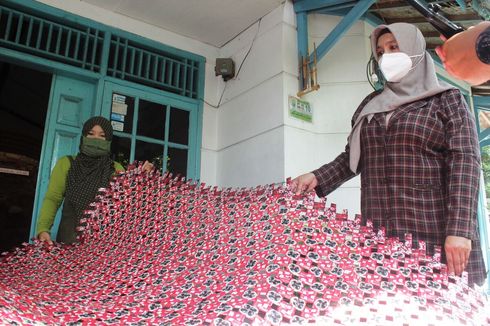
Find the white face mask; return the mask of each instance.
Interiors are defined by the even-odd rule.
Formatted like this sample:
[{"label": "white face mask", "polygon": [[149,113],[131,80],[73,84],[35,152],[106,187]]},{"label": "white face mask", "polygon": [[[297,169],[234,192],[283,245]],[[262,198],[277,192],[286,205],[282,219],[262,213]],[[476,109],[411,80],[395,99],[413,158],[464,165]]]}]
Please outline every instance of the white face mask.
[{"label": "white face mask", "polygon": [[423,54],[411,56],[409,56],[405,53],[401,52],[395,52],[393,53],[386,53],[382,55],[379,61],[379,65],[382,72],[385,78],[389,82],[399,82],[403,77],[407,75],[409,71],[413,69],[412,66],[412,60],[409,58],[423,56]]}]

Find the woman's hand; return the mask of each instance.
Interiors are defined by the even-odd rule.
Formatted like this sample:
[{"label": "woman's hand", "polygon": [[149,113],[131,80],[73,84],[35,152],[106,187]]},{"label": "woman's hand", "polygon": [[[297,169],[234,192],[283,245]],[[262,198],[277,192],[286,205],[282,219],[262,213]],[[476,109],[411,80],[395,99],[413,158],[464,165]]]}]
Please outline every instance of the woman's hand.
[{"label": "woman's hand", "polygon": [[142,167],[142,170],[146,172],[149,172],[153,170],[154,166],[153,164],[148,161],[145,161]]},{"label": "woman's hand", "polygon": [[313,191],[314,189],[318,184],[318,182],[316,176],[312,173],[307,173],[297,177],[291,181],[291,190],[296,193],[296,195]]},{"label": "woman's hand", "polygon": [[461,275],[467,265],[472,247],[471,240],[463,237],[455,236],[447,236],[445,242],[444,247],[446,255],[447,264],[449,273],[455,273],[457,276]]},{"label": "woman's hand", "polygon": [[46,242],[50,245],[53,245],[53,241],[52,241],[49,233],[45,231],[42,232],[37,235],[39,236],[37,236],[40,241]]}]

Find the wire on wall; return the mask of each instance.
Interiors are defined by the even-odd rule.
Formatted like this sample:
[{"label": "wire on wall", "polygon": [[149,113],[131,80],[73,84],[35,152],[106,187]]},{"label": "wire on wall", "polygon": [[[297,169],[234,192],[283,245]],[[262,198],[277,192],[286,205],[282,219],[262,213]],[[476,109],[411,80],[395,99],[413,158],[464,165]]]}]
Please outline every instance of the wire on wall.
[{"label": "wire on wall", "polygon": [[[259,33],[262,17],[258,20],[258,25],[257,30],[252,41],[248,50],[244,57],[239,66],[236,74],[233,80],[236,80],[239,75],[243,65],[250,53],[252,49],[256,39]],[[225,85],[221,94],[217,105],[216,106],[204,100],[205,103],[214,108],[219,108],[227,86],[226,82]]]}]

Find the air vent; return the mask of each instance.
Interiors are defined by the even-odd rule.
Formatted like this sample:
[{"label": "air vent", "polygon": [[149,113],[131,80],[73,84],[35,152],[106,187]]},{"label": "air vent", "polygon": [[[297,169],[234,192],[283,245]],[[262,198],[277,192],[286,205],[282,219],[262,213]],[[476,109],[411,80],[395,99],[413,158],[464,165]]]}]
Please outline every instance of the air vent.
[{"label": "air vent", "polygon": [[[167,51],[167,47],[150,41],[146,43],[129,37],[122,36],[121,32],[99,24],[90,24],[88,20],[69,19],[64,16],[46,16],[42,13],[18,6],[11,8],[2,2],[0,6],[0,47],[9,49],[43,58],[116,78],[144,85],[194,99],[199,98],[199,77],[201,61],[193,55],[185,56],[184,51]],[[105,40],[110,37],[109,47],[104,49]],[[106,72],[103,67],[108,67]]]},{"label": "air vent", "polygon": [[104,34],[96,29],[88,27],[85,28],[70,26],[66,24],[62,24],[5,7],[0,6],[0,46],[19,51],[96,72],[100,72],[101,56],[101,51]]},{"label": "air vent", "polygon": [[107,74],[113,77],[134,82],[192,98],[197,98],[198,89],[197,88],[198,82],[199,62],[173,55],[157,49],[148,48],[122,37],[113,35],[111,41],[108,70]]}]

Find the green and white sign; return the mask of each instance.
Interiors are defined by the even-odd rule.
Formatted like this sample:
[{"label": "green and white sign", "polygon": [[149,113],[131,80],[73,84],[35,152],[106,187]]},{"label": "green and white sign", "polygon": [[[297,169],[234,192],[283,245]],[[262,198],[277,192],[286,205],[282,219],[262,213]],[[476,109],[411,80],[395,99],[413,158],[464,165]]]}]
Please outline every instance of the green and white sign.
[{"label": "green and white sign", "polygon": [[313,112],[313,111],[309,102],[299,99],[293,96],[289,96],[289,112],[290,116],[294,117],[301,120],[308,122],[312,122]]}]

